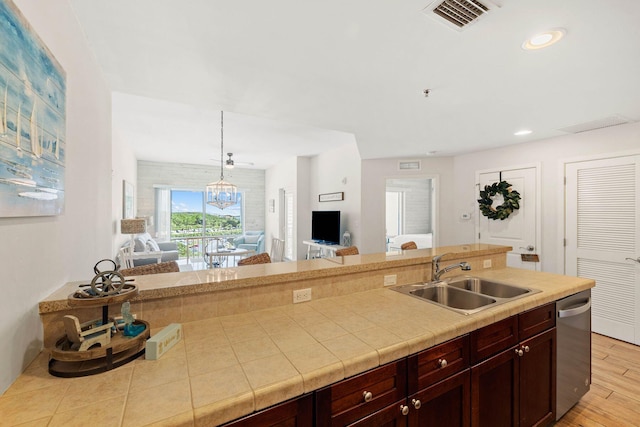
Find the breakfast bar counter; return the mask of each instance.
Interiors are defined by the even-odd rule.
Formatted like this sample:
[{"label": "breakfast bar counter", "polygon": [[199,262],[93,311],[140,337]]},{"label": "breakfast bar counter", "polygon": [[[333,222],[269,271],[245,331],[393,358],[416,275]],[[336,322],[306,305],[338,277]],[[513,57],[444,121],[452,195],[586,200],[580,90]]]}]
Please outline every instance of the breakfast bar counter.
[{"label": "breakfast bar counter", "polygon": [[[224,423],[399,359],[519,313],[592,287],[592,280],[504,267],[500,260],[509,248],[466,245],[435,250],[420,250],[405,254],[344,257],[339,265],[328,265],[325,259],[262,267],[256,266],[200,272],[173,273],[135,278],[140,290],[138,312],[152,325],[152,336],[168,323],[181,322],[185,337],[158,360],[140,359],[109,372],[87,377],[68,379],[53,377],[47,372],[48,354],[46,348],[0,399],[1,425],[128,426],[210,426]],[[386,289],[382,277],[394,275],[398,284],[429,280],[431,257],[452,251],[451,260],[470,260],[475,276],[535,289],[540,292],[468,316]],[[67,311],[61,296],[70,294],[75,284],[62,289],[41,303],[41,315]],[[291,289],[312,288],[312,301],[296,304],[291,302]],[[492,255],[494,268],[474,268]],[[162,304],[167,300],[181,303],[178,308]],[[280,293],[288,295],[285,303]],[[233,278],[224,281],[225,273]]]}]

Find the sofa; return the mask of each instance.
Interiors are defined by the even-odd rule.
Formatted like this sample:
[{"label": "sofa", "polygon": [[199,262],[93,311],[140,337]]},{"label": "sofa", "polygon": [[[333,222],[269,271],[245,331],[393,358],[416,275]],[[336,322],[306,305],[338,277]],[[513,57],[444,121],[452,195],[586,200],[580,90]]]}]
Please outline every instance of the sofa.
[{"label": "sofa", "polygon": [[[142,233],[135,236],[134,241],[134,252],[137,255],[141,253],[147,252],[162,251],[161,262],[176,261],[179,259],[179,255],[177,243],[173,242],[156,242],[149,233]],[[151,256],[148,258],[138,258],[133,261],[134,266],[138,266],[152,264],[158,262],[158,257]],[[128,246],[131,242],[127,242],[124,246]]]},{"label": "sofa", "polygon": [[265,240],[264,231],[247,231],[242,235],[237,237],[233,239],[233,244],[236,248],[241,249],[252,250],[256,253],[261,253],[265,251]]}]

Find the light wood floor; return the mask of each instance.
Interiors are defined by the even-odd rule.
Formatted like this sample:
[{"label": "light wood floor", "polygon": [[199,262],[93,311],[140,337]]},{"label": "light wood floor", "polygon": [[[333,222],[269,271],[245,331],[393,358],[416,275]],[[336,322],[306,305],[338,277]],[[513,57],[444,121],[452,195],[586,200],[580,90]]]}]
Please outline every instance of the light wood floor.
[{"label": "light wood floor", "polygon": [[590,391],[560,420],[555,425],[556,427],[579,426],[587,427],[640,426],[640,347],[593,333],[592,338],[592,383]]}]

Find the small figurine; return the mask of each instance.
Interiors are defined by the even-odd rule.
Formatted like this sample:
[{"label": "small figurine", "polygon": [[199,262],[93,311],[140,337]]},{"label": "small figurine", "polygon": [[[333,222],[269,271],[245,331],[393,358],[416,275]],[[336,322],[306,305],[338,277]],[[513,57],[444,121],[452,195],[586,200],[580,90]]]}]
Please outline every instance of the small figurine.
[{"label": "small figurine", "polygon": [[121,313],[124,321],[123,335],[126,336],[134,337],[138,335],[143,332],[146,328],[144,324],[134,324],[134,318],[130,311],[130,302],[123,302],[121,309]]}]

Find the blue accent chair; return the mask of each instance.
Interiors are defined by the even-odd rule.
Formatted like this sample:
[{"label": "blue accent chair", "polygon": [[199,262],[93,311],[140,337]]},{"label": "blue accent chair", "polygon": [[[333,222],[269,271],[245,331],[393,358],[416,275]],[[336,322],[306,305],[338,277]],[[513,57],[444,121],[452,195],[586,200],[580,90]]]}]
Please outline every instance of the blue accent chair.
[{"label": "blue accent chair", "polygon": [[265,251],[265,244],[264,231],[246,231],[243,235],[236,237],[233,241],[234,246],[239,249],[253,250],[256,254],[261,253]]}]

